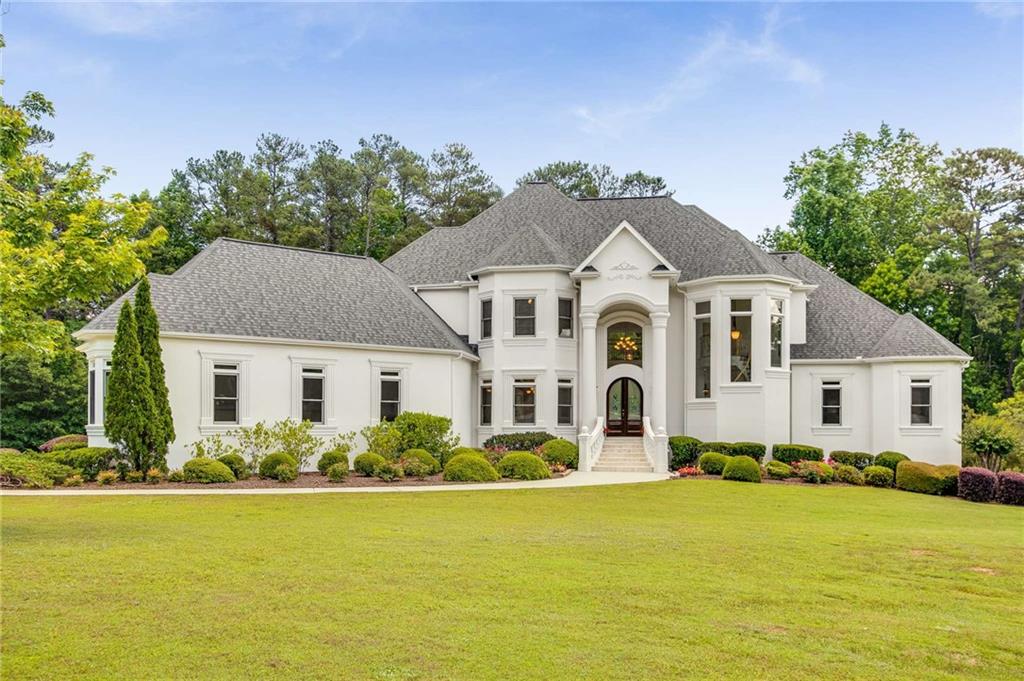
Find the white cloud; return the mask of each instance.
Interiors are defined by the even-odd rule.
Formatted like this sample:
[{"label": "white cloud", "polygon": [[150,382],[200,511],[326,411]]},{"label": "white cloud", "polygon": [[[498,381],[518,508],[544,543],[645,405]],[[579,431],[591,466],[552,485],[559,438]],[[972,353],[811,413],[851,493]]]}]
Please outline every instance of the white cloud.
[{"label": "white cloud", "polygon": [[625,126],[669,110],[681,102],[699,98],[729,74],[746,69],[756,69],[767,72],[785,81],[808,87],[819,87],[824,79],[820,69],[808,61],[787,51],[776,38],[779,31],[784,26],[777,6],[766,13],[762,30],[753,40],[736,36],[730,27],[717,29],[708,34],[701,49],[684,61],[673,77],[639,103],[622,106],[612,106],[596,110],[587,106],[576,107],[573,111],[585,132],[617,135]]},{"label": "white cloud", "polygon": [[976,2],[974,6],[979,13],[995,18],[1003,20],[1013,19],[1019,17],[1024,16],[1024,4],[1019,3],[1017,0],[1006,2]]},{"label": "white cloud", "polygon": [[197,20],[206,9],[198,4],[162,1],[149,2],[68,2],[55,4],[50,7],[66,19],[85,30],[95,34],[149,37],[158,37],[170,30]]}]

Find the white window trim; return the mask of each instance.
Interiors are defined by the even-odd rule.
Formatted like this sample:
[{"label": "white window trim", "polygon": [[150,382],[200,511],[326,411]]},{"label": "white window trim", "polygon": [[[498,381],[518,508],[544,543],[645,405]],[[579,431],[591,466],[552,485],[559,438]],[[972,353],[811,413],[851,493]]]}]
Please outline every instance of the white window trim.
[{"label": "white window trim", "polygon": [[[847,407],[849,399],[849,391],[848,380],[852,374],[813,374],[815,389],[812,402],[814,413],[811,422],[811,430],[813,434],[849,435],[853,430],[847,419],[848,412]],[[826,382],[838,382],[838,387],[840,391],[840,425],[823,424],[822,414],[823,410],[823,391]]]},{"label": "white window trim", "polygon": [[[577,333],[576,312],[577,303],[573,296],[559,294],[556,299],[556,308],[555,313],[556,321],[556,325],[555,329],[557,338],[562,341],[571,341],[575,340]],[[570,336],[561,336],[560,324],[563,317],[561,314],[561,302],[568,301],[570,305],[570,313],[568,317],[570,326]]]},{"label": "white window trim", "polygon": [[[479,340],[483,343],[493,343],[494,335],[495,308],[493,295],[489,295],[478,298],[478,307],[477,311],[480,337]],[[490,318],[491,326],[490,334],[484,338],[483,333],[483,307],[485,302],[489,302],[491,306]]]},{"label": "white window trim", "polygon": [[313,435],[331,435],[338,432],[335,403],[335,367],[338,360],[325,358],[294,356],[290,356],[291,366],[291,417],[297,420],[302,420],[303,369],[321,369],[323,373],[323,424],[313,424]]},{"label": "white window trim", "polygon": [[382,372],[397,372],[399,383],[399,414],[408,410],[409,400],[409,394],[407,389],[409,385],[409,372],[412,366],[408,363],[401,363],[370,360],[372,378],[371,385],[370,422],[374,426],[380,423],[380,405],[381,393],[380,388],[382,376]]},{"label": "white window trim", "polygon": [[[727,383],[719,387],[724,393],[757,392],[743,390],[739,387],[757,385],[759,389],[761,384],[755,384],[753,373],[755,354],[754,336],[756,326],[754,316],[754,308],[759,294],[737,294],[726,297],[726,302],[725,312],[727,316],[726,333],[726,373]],[[747,371],[748,381],[732,381],[732,341],[731,334],[733,317],[747,317],[751,318],[750,329],[750,364]],[[732,301],[746,300],[750,302],[750,311],[732,311]]]},{"label": "white window trim", "polygon": [[[477,395],[477,412],[476,416],[477,426],[484,429],[490,429],[494,427],[495,415],[495,402],[494,398],[495,394],[494,382],[492,378],[488,377],[481,377],[478,382]],[[482,400],[483,388],[486,386],[491,389],[490,422],[486,424],[482,422]]]},{"label": "white window trim", "polygon": [[[899,375],[900,388],[899,397],[899,430],[901,435],[916,436],[939,436],[943,432],[942,413],[938,408],[941,403],[940,397],[943,388],[941,371],[928,371],[900,370]],[[915,425],[911,423],[911,381],[929,381],[931,388],[931,423],[927,425]]]},{"label": "white window trim", "polygon": [[[210,353],[200,350],[201,366],[201,395],[199,432],[203,435],[223,434],[241,428],[250,427],[254,424],[251,412],[251,401],[250,397],[251,387],[251,366],[253,355],[249,354],[219,353]],[[238,368],[238,422],[233,424],[215,423],[213,419],[213,377],[215,364],[235,364]]]},{"label": "white window trim", "polygon": [[[544,289],[510,289],[502,291],[503,299],[503,309],[502,313],[504,322],[502,332],[502,341],[507,345],[541,346],[545,344],[549,334],[549,326],[544,323],[546,299]],[[521,298],[534,298],[534,335],[515,335],[515,300]],[[492,317],[494,312],[492,307]]]},{"label": "white window trim", "polygon": [[[509,394],[510,397],[511,415],[512,426],[520,428],[528,427],[533,428],[537,427],[543,420],[539,418],[540,408],[540,398],[539,382],[536,376],[513,376],[511,384],[512,388]],[[515,391],[516,387],[524,386],[532,384],[534,392],[534,420],[530,423],[523,423],[515,421]]]},{"label": "white window trim", "polygon": [[[692,356],[692,377],[689,382],[688,391],[689,402],[696,403],[709,403],[714,401],[715,396],[715,324],[714,320],[715,300],[710,297],[703,297],[692,300],[692,313],[688,333],[691,339]],[[710,373],[709,380],[711,389],[709,397],[697,397],[696,389],[697,381],[697,369],[696,365],[697,353],[697,344],[696,321],[707,319],[710,325],[709,369]],[[697,305],[705,302],[709,304],[709,311],[705,313],[696,313]]]}]

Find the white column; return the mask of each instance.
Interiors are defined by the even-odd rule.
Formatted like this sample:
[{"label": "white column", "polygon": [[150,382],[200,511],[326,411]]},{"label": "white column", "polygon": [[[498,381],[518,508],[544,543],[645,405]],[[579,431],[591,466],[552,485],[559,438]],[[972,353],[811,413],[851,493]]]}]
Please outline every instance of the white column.
[{"label": "white column", "polygon": [[597,351],[596,330],[599,314],[594,312],[582,312],[580,316],[581,335],[580,372],[580,426],[589,429],[593,428],[597,413],[597,372],[596,363]]},{"label": "white column", "polygon": [[656,432],[663,433],[667,430],[667,324],[670,313],[666,311],[660,312],[650,312],[652,328],[652,390],[650,411],[652,426]]}]

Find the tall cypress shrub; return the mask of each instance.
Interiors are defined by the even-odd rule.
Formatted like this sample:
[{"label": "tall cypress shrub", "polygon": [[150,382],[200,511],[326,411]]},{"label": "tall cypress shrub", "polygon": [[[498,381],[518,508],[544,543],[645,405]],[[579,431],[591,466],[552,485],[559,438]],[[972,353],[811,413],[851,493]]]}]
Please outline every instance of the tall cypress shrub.
[{"label": "tall cypress shrub", "polygon": [[163,469],[169,443],[175,439],[173,420],[165,378],[165,368],[162,360],[159,336],[159,322],[151,300],[150,284],[147,277],[142,277],[135,295],[135,315],[137,323],[140,351],[149,371],[149,377],[157,422],[161,428],[154,446],[159,461],[157,465]]},{"label": "tall cypress shrub", "polygon": [[107,438],[119,446],[135,470],[145,471],[154,464],[154,444],[160,428],[156,421],[148,367],[141,354],[135,316],[130,302],[126,300],[122,306],[116,330],[114,347],[112,351],[110,381],[106,396],[104,425]]}]

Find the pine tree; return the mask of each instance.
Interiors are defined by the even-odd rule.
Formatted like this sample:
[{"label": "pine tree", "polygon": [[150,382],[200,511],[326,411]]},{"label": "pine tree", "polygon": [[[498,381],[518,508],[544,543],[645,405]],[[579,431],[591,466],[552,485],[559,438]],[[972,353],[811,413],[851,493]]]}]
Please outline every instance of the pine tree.
[{"label": "pine tree", "polygon": [[150,383],[156,416],[155,423],[159,425],[159,432],[155,440],[154,449],[158,459],[157,464],[161,469],[164,465],[169,443],[175,439],[173,420],[165,378],[165,368],[162,360],[159,336],[159,322],[151,301],[150,285],[147,277],[142,277],[135,296],[135,314],[138,330],[138,337],[141,355],[148,367]]},{"label": "pine tree", "polygon": [[111,359],[111,371],[105,406],[105,434],[110,441],[116,443],[128,457],[133,469],[144,471],[153,465],[154,436],[158,430],[154,426],[156,421],[148,367],[140,352],[135,316],[130,302],[125,300],[119,316]]}]

